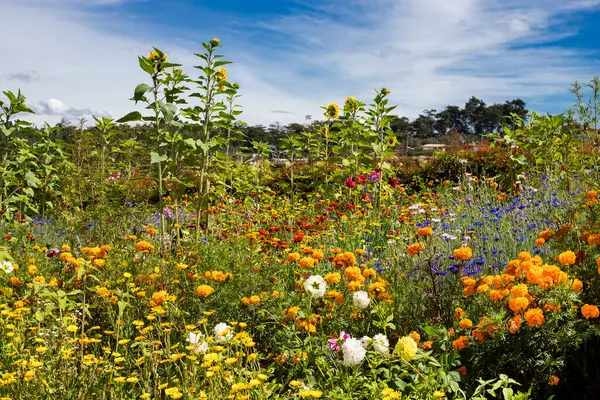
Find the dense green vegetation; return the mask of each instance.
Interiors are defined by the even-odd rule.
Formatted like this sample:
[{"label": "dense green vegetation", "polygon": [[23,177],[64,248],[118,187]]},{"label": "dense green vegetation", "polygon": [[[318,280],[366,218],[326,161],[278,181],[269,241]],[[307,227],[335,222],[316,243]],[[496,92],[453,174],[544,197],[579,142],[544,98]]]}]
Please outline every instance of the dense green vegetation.
[{"label": "dense green vegetation", "polygon": [[[321,120],[279,128],[246,127],[241,121],[243,88],[229,81],[219,39],[204,43],[193,78],[156,48],[138,61],[148,80],[132,87],[132,101],[141,107],[116,121],[102,116],[91,127],[62,124],[35,129],[21,117],[30,112],[23,94],[6,91],[0,109],[0,396],[11,399],[72,398],[141,399],[377,399],[594,398],[600,386],[596,358],[600,348],[600,221],[598,122],[600,80],[573,85],[576,107],[557,116],[526,112],[522,100],[488,106],[474,97],[462,108],[451,106],[440,112],[428,111],[412,122],[397,116],[384,87],[368,103],[349,96],[342,106],[327,104]],[[428,157],[411,157],[404,152],[408,140],[435,138],[449,147]]]}]

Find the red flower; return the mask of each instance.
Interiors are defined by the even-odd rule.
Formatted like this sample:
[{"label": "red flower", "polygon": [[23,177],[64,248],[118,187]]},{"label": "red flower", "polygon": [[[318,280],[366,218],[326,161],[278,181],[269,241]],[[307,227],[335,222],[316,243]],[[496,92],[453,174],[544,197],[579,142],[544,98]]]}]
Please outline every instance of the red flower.
[{"label": "red flower", "polygon": [[348,188],[352,189],[356,187],[356,184],[354,182],[352,177],[350,177],[346,179],[345,183]]}]

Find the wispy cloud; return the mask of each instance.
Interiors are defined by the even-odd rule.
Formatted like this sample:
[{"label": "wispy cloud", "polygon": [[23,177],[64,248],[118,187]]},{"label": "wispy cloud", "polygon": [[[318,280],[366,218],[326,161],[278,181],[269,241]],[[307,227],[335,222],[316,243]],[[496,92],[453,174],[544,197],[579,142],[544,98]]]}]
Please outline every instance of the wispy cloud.
[{"label": "wispy cloud", "polygon": [[[522,97],[539,106],[565,103],[566,89],[573,80],[590,78],[598,69],[598,54],[551,44],[560,39],[578,34],[571,18],[600,7],[600,0],[543,1],[529,0],[454,0],[334,0],[328,1],[302,0],[303,10],[290,15],[265,17],[241,16],[230,28],[232,33],[224,42],[226,55],[235,62],[231,67],[230,78],[240,83],[245,120],[250,123],[303,121],[306,114],[318,117],[322,111],[318,107],[331,101],[341,102],[348,94],[369,101],[376,86],[391,89],[391,101],[399,105],[398,112],[413,117],[424,109],[464,103],[472,94],[492,102]],[[14,2],[0,0],[0,53],[7,56],[0,71],[0,88],[14,88],[16,82],[35,104],[57,98],[73,110],[98,110],[117,117],[131,110],[131,91],[134,86],[146,78],[137,65],[136,56],[147,52],[151,45],[157,45],[169,53],[170,59],[183,63],[188,73],[196,74],[191,67],[198,63],[191,54],[200,50],[200,44],[190,39],[199,33],[192,30],[171,40],[174,26],[154,26],[158,39],[127,29],[128,24],[121,24],[119,31],[104,29],[119,25],[119,15],[106,16],[98,11],[118,9],[121,0],[67,0],[67,8],[57,0],[26,0]],[[38,79],[27,79],[26,72],[36,69]],[[18,40],[10,41],[10,32],[21,31]]]}]

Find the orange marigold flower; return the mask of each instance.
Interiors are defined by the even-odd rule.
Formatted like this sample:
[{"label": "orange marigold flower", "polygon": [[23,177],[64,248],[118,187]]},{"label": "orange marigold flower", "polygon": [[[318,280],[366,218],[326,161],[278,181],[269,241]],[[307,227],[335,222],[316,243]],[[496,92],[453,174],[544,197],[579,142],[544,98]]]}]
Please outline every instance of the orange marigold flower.
[{"label": "orange marigold flower", "polygon": [[338,283],[341,281],[341,277],[340,273],[334,272],[336,273],[329,273],[325,275],[324,279],[327,283],[332,284]]},{"label": "orange marigold flower", "polygon": [[539,308],[535,308],[529,310],[525,312],[524,317],[528,325],[531,327],[535,326],[539,328],[540,327],[544,324],[545,319],[544,318],[543,311]]},{"label": "orange marigold flower", "polygon": [[530,303],[530,301],[525,297],[516,297],[518,298],[514,298],[509,301],[509,308],[516,314],[517,314],[527,309]]},{"label": "orange marigold flower", "polygon": [[589,236],[588,235],[587,241],[589,245],[600,245],[600,234],[593,234]]},{"label": "orange marigold flower", "polygon": [[418,242],[408,246],[407,251],[410,256],[414,256],[415,255],[420,254],[421,250],[424,248],[424,244],[420,242]]},{"label": "orange marigold flower", "polygon": [[255,295],[254,295],[249,298],[247,297],[243,297],[241,300],[241,302],[245,305],[254,305],[259,304],[261,300],[259,296]]},{"label": "orange marigold flower", "polygon": [[489,290],[489,286],[486,284],[482,284],[477,287],[477,293],[481,294],[487,292]]},{"label": "orange marigold flower", "polygon": [[214,288],[208,285],[201,285],[197,287],[195,291],[196,296],[205,298],[206,297],[207,297],[214,292]]},{"label": "orange marigold flower", "polygon": [[528,295],[528,289],[527,285],[523,284],[520,284],[513,287],[510,292],[510,295],[515,298],[520,297],[524,297]]},{"label": "orange marigold flower", "polygon": [[458,260],[465,261],[469,260],[472,256],[472,249],[469,247],[460,247],[462,248],[454,249],[453,252],[453,257]]},{"label": "orange marigold flower", "polygon": [[350,291],[357,291],[361,289],[362,287],[362,283],[358,281],[352,281],[348,283],[347,288]]},{"label": "orange marigold flower", "polygon": [[535,243],[537,247],[538,246],[541,246],[545,244],[546,240],[542,238],[538,238],[540,239],[537,239]]},{"label": "orange marigold flower", "polygon": [[598,307],[594,305],[589,305],[587,304],[581,307],[581,309],[582,315],[587,319],[598,318],[600,314]]},{"label": "orange marigold flower", "polygon": [[324,258],[324,256],[323,251],[319,249],[316,249],[312,251],[311,257],[314,259],[318,261]]},{"label": "orange marigold flower", "polygon": [[490,300],[493,301],[498,301],[502,299],[507,295],[504,294],[504,290],[491,290],[489,296]]},{"label": "orange marigold flower", "polygon": [[514,315],[509,321],[507,325],[507,327],[510,333],[513,334],[517,333],[521,326],[522,319],[521,315]]},{"label": "orange marigold flower", "polygon": [[433,231],[432,228],[429,227],[426,227],[418,229],[417,234],[417,236],[424,237],[431,236],[433,235]]},{"label": "orange marigold flower", "polygon": [[548,240],[552,237],[553,233],[553,231],[548,229],[540,233],[540,238],[542,238],[547,241]]},{"label": "orange marigold flower", "polygon": [[363,271],[363,276],[366,278],[370,278],[368,277],[375,278],[376,278],[377,274],[376,270],[371,268],[368,268]]},{"label": "orange marigold flower", "polygon": [[574,265],[576,261],[576,256],[574,252],[570,251],[566,251],[562,253],[558,256],[558,258],[559,262],[563,265]]},{"label": "orange marigold flower", "polygon": [[415,331],[412,331],[408,336],[412,338],[417,344],[419,343],[421,338],[419,333]]},{"label": "orange marigold flower", "polygon": [[358,267],[349,267],[345,269],[344,273],[347,278],[352,281],[354,281],[363,282],[365,279],[362,274],[362,270]]},{"label": "orange marigold flower", "polygon": [[301,256],[299,253],[295,252],[288,254],[287,260],[290,262],[295,262],[299,260],[300,260]]},{"label": "orange marigold flower", "polygon": [[459,327],[463,329],[468,329],[472,328],[473,324],[471,320],[467,318],[463,318],[465,319],[461,319],[459,323]]},{"label": "orange marigold flower", "polygon": [[578,279],[574,279],[574,280],[571,286],[572,290],[576,292],[580,292],[583,286],[583,283]]},{"label": "orange marigold flower", "polygon": [[520,252],[518,256],[519,261],[529,261],[531,258],[531,256],[529,252],[522,251],[524,252]]},{"label": "orange marigold flower", "polygon": [[457,320],[462,318],[464,314],[465,313],[463,309],[459,307],[460,308],[456,308],[454,312],[454,318],[457,319]]},{"label": "orange marigold flower", "polygon": [[452,347],[458,351],[464,350],[463,349],[467,346],[469,342],[469,338],[466,336],[461,336],[452,342]]},{"label": "orange marigold flower", "polygon": [[139,241],[141,242],[137,242],[135,246],[138,251],[146,252],[150,252],[154,250],[155,247],[150,243],[146,241]]},{"label": "orange marigold flower", "polygon": [[468,297],[469,296],[473,295],[475,291],[475,288],[472,286],[468,286],[463,289],[463,295]]},{"label": "orange marigold flower", "polygon": [[430,350],[432,347],[432,342],[430,341],[426,341],[422,343],[422,348],[425,350]]},{"label": "orange marigold flower", "polygon": [[462,280],[462,283],[464,287],[473,287],[476,285],[477,281],[471,278],[466,278]]},{"label": "orange marigold flower", "polygon": [[302,268],[310,269],[311,268],[316,264],[316,260],[314,258],[310,257],[305,257],[300,259],[299,264]]},{"label": "orange marigold flower", "polygon": [[548,384],[553,386],[558,385],[559,381],[559,378],[557,376],[553,375],[549,378]]}]

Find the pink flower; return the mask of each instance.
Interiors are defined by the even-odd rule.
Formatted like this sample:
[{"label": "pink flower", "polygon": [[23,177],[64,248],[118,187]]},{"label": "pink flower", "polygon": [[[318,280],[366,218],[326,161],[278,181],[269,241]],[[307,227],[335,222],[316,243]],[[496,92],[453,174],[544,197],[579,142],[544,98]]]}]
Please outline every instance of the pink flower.
[{"label": "pink flower", "polygon": [[370,181],[377,181],[379,180],[381,176],[380,172],[376,171],[374,171],[370,173],[369,178]]},{"label": "pink flower", "polygon": [[345,183],[348,188],[352,189],[356,187],[356,184],[354,182],[352,177],[350,177],[346,179]]},{"label": "pink flower", "polygon": [[328,339],[329,345],[330,345],[330,349],[336,352],[340,351],[344,342],[351,336],[343,331],[341,332],[340,333],[339,338],[334,338]]}]

